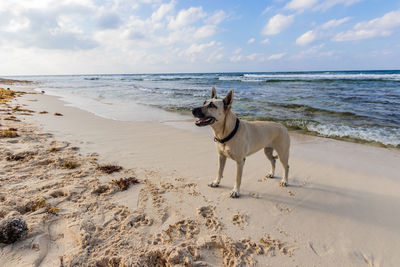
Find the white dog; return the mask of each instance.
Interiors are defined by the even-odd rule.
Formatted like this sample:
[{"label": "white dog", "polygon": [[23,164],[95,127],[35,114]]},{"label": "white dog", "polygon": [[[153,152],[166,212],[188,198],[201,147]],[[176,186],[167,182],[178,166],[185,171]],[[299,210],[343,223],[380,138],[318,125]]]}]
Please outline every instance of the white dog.
[{"label": "white dog", "polygon": [[237,164],[237,170],[235,186],[229,195],[233,198],[238,198],[239,194],[243,168],[246,157],[264,148],[264,153],[271,163],[271,171],[266,177],[274,177],[276,157],[272,156],[275,149],[277,153],[285,171],[284,175],[280,183],[281,187],[288,185],[288,173],[289,169],[288,160],[289,156],[290,140],[287,129],[281,124],[273,122],[259,121],[247,121],[239,120],[231,110],[233,99],[233,90],[230,91],[224,99],[217,99],[215,88],[212,88],[211,98],[204,102],[203,106],[192,109],[193,115],[199,119],[195,122],[197,126],[205,126],[210,125],[214,133],[217,151],[219,155],[219,161],[217,179],[208,185],[212,187],[219,187],[227,157],[233,159]]}]

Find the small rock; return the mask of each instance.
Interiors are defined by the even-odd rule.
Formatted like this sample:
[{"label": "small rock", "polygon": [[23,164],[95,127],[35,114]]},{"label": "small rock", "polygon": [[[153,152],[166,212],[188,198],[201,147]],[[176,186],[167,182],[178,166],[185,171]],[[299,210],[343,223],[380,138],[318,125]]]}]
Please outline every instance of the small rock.
[{"label": "small rock", "polygon": [[27,235],[28,229],[26,222],[21,218],[12,217],[1,221],[0,224],[0,243],[4,243],[9,244],[13,243]]}]

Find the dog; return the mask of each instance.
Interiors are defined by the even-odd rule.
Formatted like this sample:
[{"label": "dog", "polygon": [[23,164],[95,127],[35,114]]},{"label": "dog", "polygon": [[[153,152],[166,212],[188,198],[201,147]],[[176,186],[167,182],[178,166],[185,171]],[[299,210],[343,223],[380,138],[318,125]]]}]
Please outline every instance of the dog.
[{"label": "dog", "polygon": [[263,121],[248,121],[240,120],[231,110],[234,92],[233,88],[223,99],[218,99],[215,88],[212,87],[211,98],[205,101],[202,106],[198,107],[192,109],[192,114],[197,119],[195,123],[198,127],[210,126],[214,134],[214,139],[219,158],[217,178],[208,185],[211,187],[218,187],[222,178],[227,157],[236,161],[237,168],[236,179],[234,187],[229,196],[237,199],[240,195],[240,188],[243,169],[246,157],[262,149],[271,164],[271,170],[267,177],[274,178],[276,158],[273,154],[274,149],[276,151],[284,169],[284,175],[279,185],[284,187],[288,185],[288,176],[289,168],[288,161],[289,157],[290,141],[289,135],[286,127],[279,123]]}]

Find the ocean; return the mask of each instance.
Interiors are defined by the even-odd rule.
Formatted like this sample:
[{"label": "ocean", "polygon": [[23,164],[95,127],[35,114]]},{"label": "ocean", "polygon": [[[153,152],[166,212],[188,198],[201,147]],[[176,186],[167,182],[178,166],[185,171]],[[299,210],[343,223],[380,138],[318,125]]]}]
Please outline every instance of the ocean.
[{"label": "ocean", "polygon": [[[211,87],[216,87],[219,97],[223,97],[231,89],[235,89],[233,111],[241,118],[249,120],[268,120],[281,122],[290,129],[310,134],[358,142],[368,142],[390,147],[400,148],[400,70],[386,71],[340,71],[306,72],[224,73],[147,74],[31,76],[20,76],[12,78],[31,80],[37,82],[35,86],[38,91],[44,90],[48,94],[58,96],[72,105],[104,117],[119,120],[158,120],[150,110],[159,109],[173,113],[181,113],[190,115],[191,108],[202,104],[210,95]],[[141,106],[147,112],[138,112]],[[167,120],[163,115],[159,120]]]}]

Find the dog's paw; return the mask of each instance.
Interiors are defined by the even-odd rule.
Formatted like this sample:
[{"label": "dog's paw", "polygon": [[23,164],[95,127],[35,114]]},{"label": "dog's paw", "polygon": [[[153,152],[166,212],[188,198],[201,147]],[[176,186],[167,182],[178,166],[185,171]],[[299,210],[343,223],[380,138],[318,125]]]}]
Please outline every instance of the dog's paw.
[{"label": "dog's paw", "polygon": [[219,183],[213,182],[212,182],[207,185],[213,188],[219,187]]},{"label": "dog's paw", "polygon": [[270,173],[266,175],[266,178],[274,178],[274,175],[271,173]]},{"label": "dog's paw", "polygon": [[286,181],[281,181],[279,185],[281,186],[279,187],[287,187],[287,185],[288,185]]},{"label": "dog's paw", "polygon": [[240,195],[239,192],[233,190],[232,192],[231,190],[230,197],[233,198],[239,198]]}]

